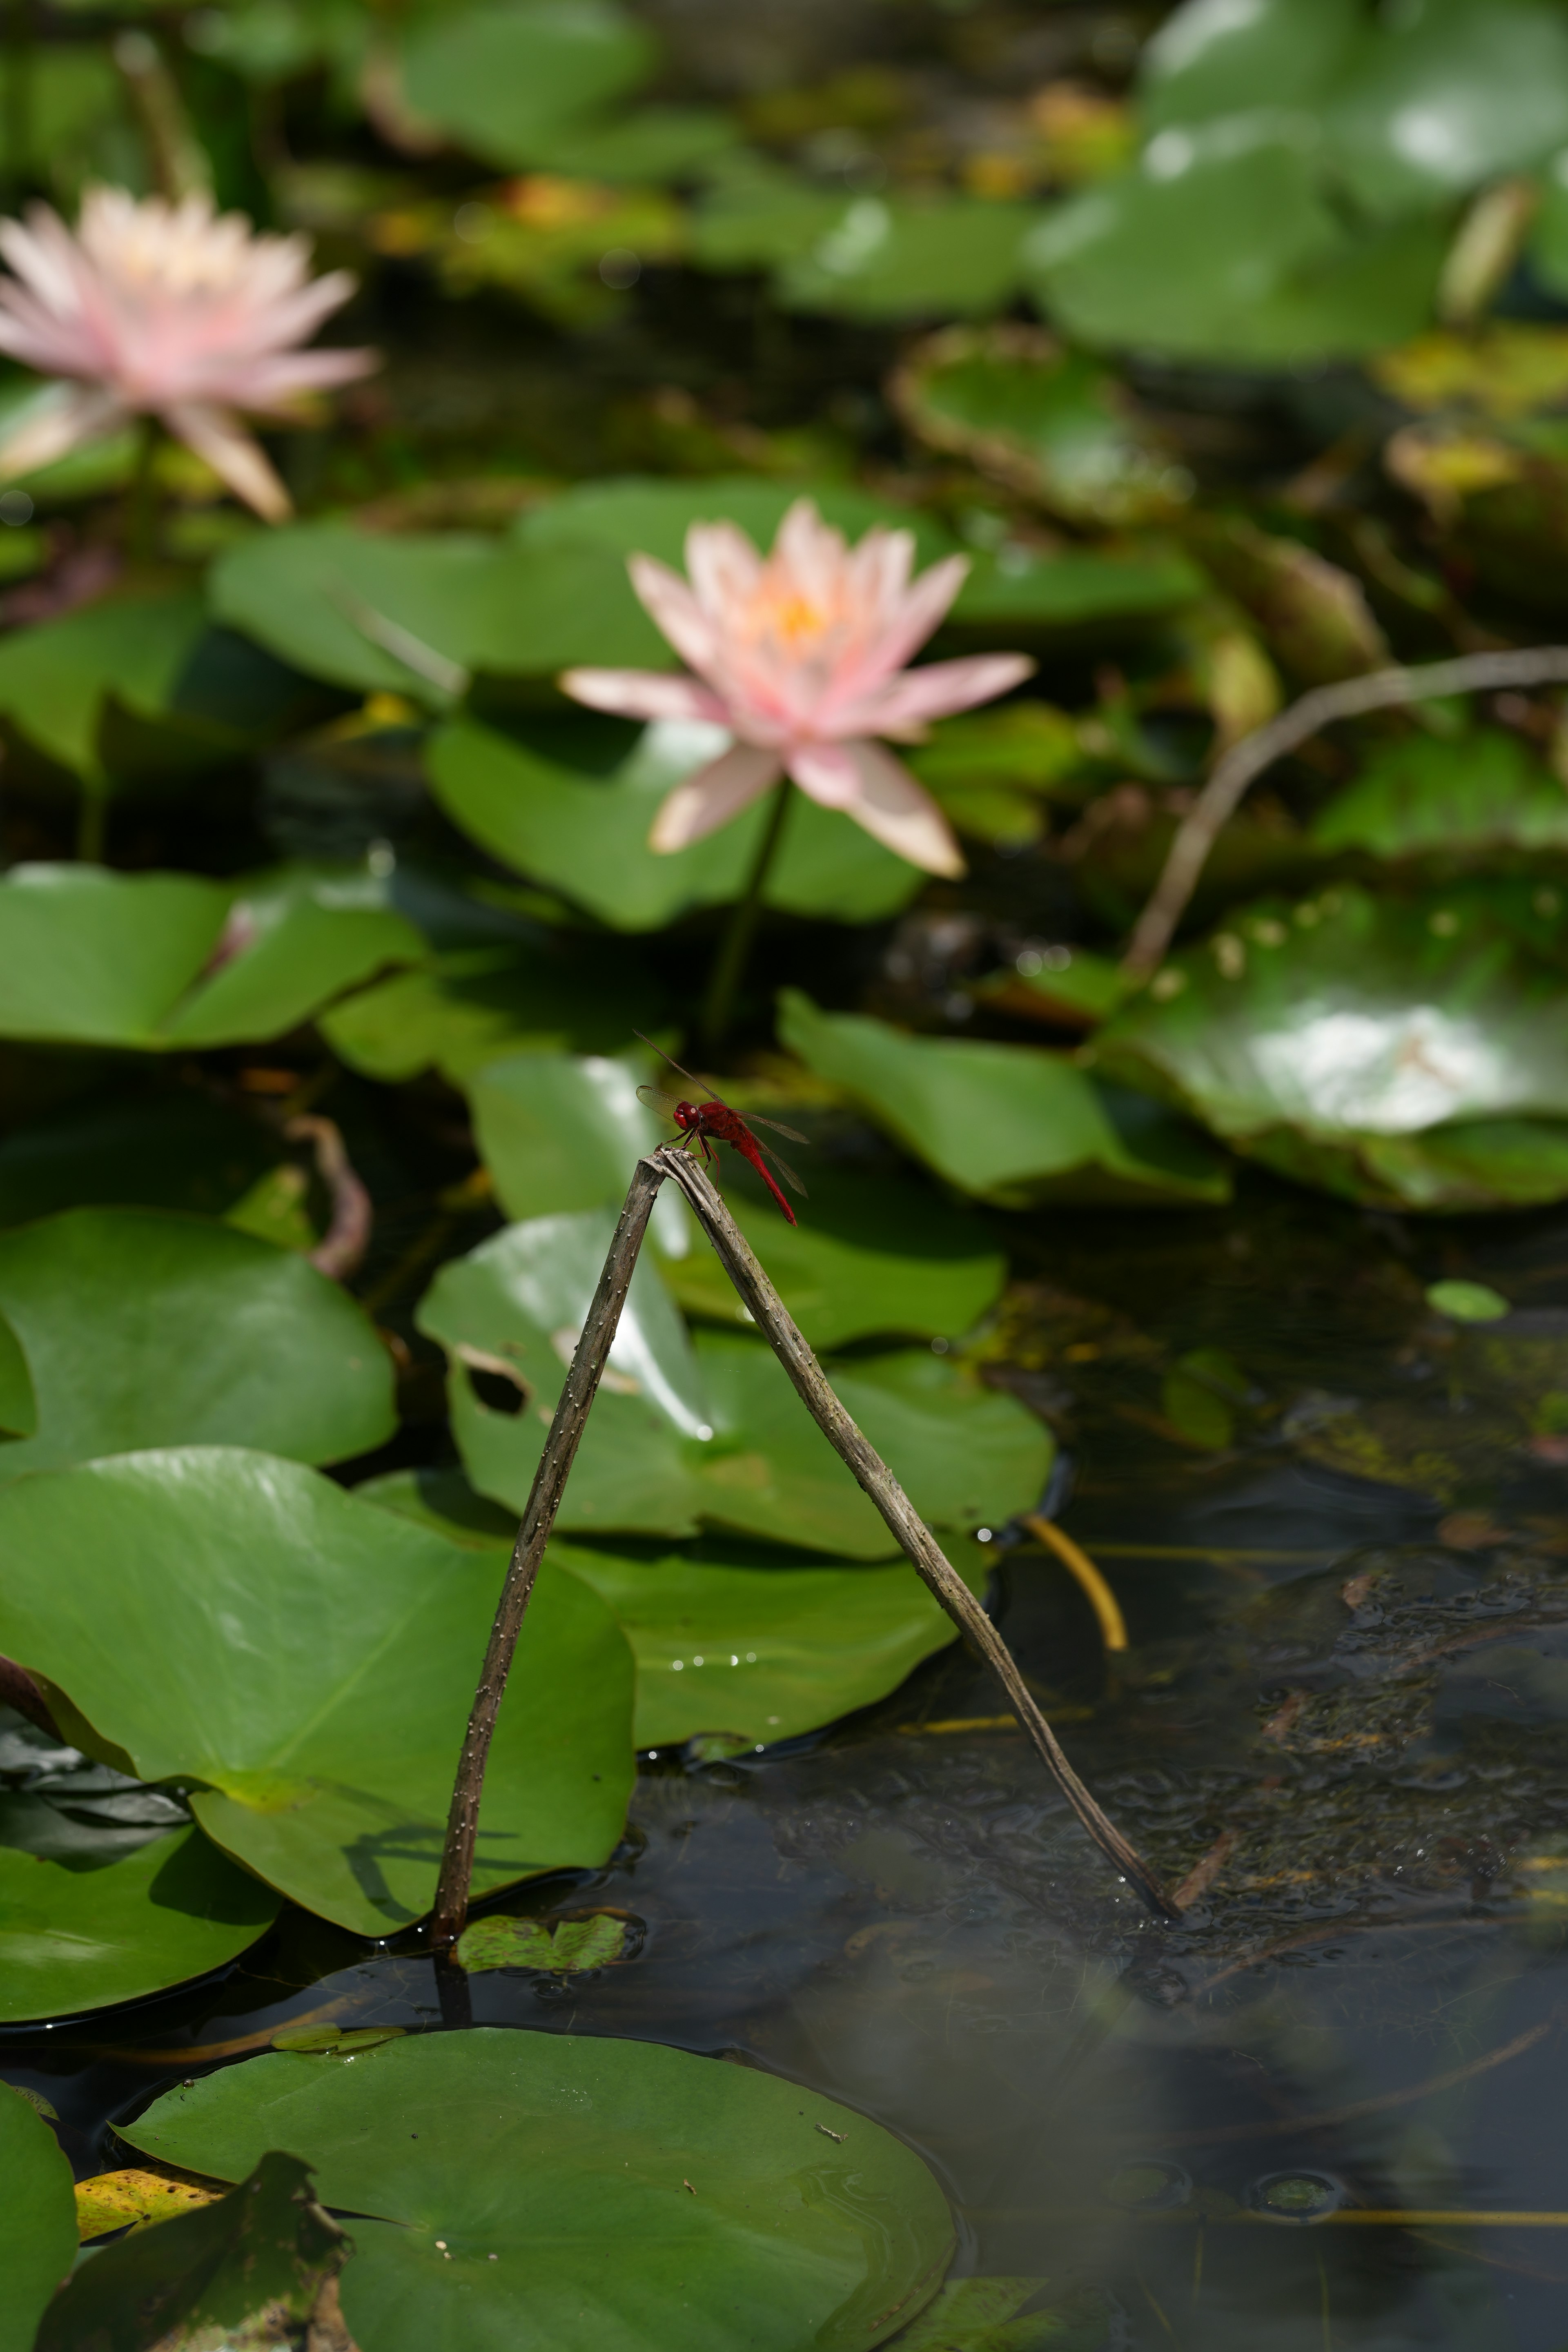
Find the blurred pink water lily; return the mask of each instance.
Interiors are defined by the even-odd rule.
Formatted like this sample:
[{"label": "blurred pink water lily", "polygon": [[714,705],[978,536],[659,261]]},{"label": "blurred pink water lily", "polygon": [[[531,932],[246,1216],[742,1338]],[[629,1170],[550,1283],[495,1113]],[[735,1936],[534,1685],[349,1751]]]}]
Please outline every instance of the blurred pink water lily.
[{"label": "blurred pink water lily", "polygon": [[694,523],[686,538],[687,580],[647,555],[633,554],[627,564],[638,598],[696,676],[595,668],[571,669],[560,680],[566,693],[595,709],[646,719],[702,720],[724,726],[735,739],[730,747],[676,787],[662,803],[649,839],[656,851],[677,852],[726,823],[785,774],[819,804],[840,810],[909,863],[944,876],[964,870],[957,843],[938,805],[879,738],[917,743],[932,719],[990,699],[1016,685],[1035,666],[1022,654],[987,655],[905,668],[952,604],[968,569],[967,558],[951,555],[915,578],[913,533],[875,526],[852,550],[805,499],[789,509],[767,558],[731,522]]},{"label": "blurred pink water lily", "polygon": [[257,234],[241,214],[216,215],[211,198],[198,193],[173,205],[155,195],[139,201],[122,189],[98,187],[86,193],[75,233],[47,205],[30,206],[26,223],[0,221],[0,250],[15,275],[0,278],[0,350],[58,382],[0,441],[0,477],[27,473],[120,426],[131,414],[152,414],[209,464],[235,493],[269,520],[291,511],[283,484],[235,412],[279,414],[300,394],[359,378],[378,363],[372,351],[297,349],[355,289],[353,275],[341,270],[310,281],[309,239]]}]

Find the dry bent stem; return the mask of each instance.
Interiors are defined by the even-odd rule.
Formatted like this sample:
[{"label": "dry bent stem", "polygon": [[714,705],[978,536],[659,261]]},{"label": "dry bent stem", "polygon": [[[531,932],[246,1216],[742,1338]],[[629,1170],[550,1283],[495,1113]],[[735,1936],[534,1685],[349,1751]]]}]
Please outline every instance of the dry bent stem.
[{"label": "dry bent stem", "polygon": [[560,1398],[518,1533],[494,1620],[456,1777],[430,1933],[437,1951],[454,1945],[466,1921],[483,1780],[495,1723],[538,1569],[610,1349],[659,1184],[668,1171],[656,1157],[638,1161]]},{"label": "dry bent stem", "polygon": [[995,1675],[1019,1723],[1089,1835],[1155,1916],[1173,1919],[1179,1915],[1170,1895],[1078,1778],[1029,1692],[1006,1645],[979,1602],[949,1562],[893,1475],[844,1409],[799,1330],[704,1171],[684,1152],[666,1147],[654,1155],[679,1185],[746,1307],[771,1344],[806,1408],[877,1508],[925,1584]]},{"label": "dry bent stem", "polygon": [[768,1339],[806,1408],[874,1504],[929,1589],[996,1675],[1017,1719],[1094,1842],[1157,1917],[1179,1916],[1171,1896],[1079,1781],[1031,1696],[1007,1648],[980,1604],[953,1570],[891,1474],[849,1417],[707,1175],[681,1148],[667,1144],[638,1162],[552,1422],[503,1586],[458,1766],[434,1911],[430,1938],[438,1951],[450,1949],[465,1926],[485,1764],[510,1668],[540,1563],[613,1340],[658,1186],[668,1175],[679,1183],[752,1317]]},{"label": "dry bent stem", "polygon": [[1331,723],[1378,709],[1452,694],[1568,681],[1568,646],[1492,651],[1416,667],[1388,669],[1314,689],[1262,728],[1245,737],[1222,758],[1175,833],[1160,878],[1135,928],[1121,967],[1130,978],[1145,979],[1162,961],[1192,896],[1210,850],[1257,775]]}]

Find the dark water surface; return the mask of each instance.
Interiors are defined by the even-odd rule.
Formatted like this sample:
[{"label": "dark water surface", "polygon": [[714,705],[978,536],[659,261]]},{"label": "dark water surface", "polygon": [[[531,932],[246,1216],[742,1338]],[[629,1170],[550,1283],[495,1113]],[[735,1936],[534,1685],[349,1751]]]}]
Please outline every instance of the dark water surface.
[{"label": "dark water surface", "polygon": [[[1064,1433],[1074,1482],[1060,1516],[1117,1589],[1132,1646],[1108,1667],[1088,1605],[1059,1567],[1029,1548],[1001,1556],[994,1596],[1003,1625],[1086,1778],[1173,1882],[1206,1859],[1211,1882],[1173,1930],[1146,1923],[1064,1812],[978,1668],[952,1650],[884,1704],[809,1741],[736,1763],[663,1757],[644,1765],[625,1849],[605,1872],[536,1883],[510,1900],[521,1913],[612,1903],[647,1925],[639,1957],[584,1980],[497,1972],[470,1980],[474,2021],[542,2032],[638,2035],[776,2069],[872,2114],[926,2154],[960,2215],[962,2271],[1028,2273],[1108,2308],[1107,2345],[1350,2352],[1558,2352],[1568,2341],[1568,1222],[1406,1227],[1264,1187],[1226,1216],[1061,1220],[1013,1236],[1029,1267],[1006,1330],[1007,1378]],[[82,2174],[117,2161],[111,2129],[180,2077],[240,2058],[289,2017],[444,2029],[434,1969],[417,1948],[369,1948],[294,1914],[226,1976],[165,2000],[0,2041],[7,2076],[52,2098]],[[1516,1307],[1507,1321],[1458,1334],[1423,1304],[1426,1284],[1454,1274],[1491,1281]],[[1191,1434],[1193,1377],[1234,1422]],[[1246,1383],[1205,1361],[1184,1376],[1177,1360],[1221,1349]]]}]

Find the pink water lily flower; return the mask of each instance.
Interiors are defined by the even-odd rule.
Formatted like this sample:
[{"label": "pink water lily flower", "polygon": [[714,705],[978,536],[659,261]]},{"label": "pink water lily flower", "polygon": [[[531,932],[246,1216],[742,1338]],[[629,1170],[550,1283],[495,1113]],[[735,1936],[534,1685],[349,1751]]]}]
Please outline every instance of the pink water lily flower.
[{"label": "pink water lily flower", "polygon": [[370,351],[297,349],[354,289],[355,279],[344,270],[310,280],[308,238],[257,234],[242,214],[216,215],[210,196],[194,193],[177,204],[100,186],[86,193],[75,233],[45,204],[30,206],[26,223],[0,221],[0,250],[15,275],[0,278],[0,350],[58,382],[53,400],[33,404],[0,444],[0,476],[30,472],[121,425],[132,414],[151,414],[205,459],[237,495],[270,520],[291,511],[287,491],[236,412],[279,414],[300,394],[361,377],[378,363]]},{"label": "pink water lily flower", "polygon": [[907,861],[937,874],[959,875],[964,864],[951,828],[936,803],[879,738],[919,742],[931,720],[987,700],[1016,685],[1035,666],[1021,654],[987,655],[905,668],[952,604],[968,569],[967,558],[951,555],[914,578],[914,534],[874,526],[854,548],[803,499],[787,512],[766,559],[732,522],[695,523],[686,535],[687,580],[644,553],[627,562],[638,598],[696,676],[579,667],[563,675],[563,690],[592,708],[642,719],[717,722],[735,739],[730,747],[676,787],[662,803],[649,838],[654,850],[675,853],[725,824],[785,773],[816,802],[842,812]]}]

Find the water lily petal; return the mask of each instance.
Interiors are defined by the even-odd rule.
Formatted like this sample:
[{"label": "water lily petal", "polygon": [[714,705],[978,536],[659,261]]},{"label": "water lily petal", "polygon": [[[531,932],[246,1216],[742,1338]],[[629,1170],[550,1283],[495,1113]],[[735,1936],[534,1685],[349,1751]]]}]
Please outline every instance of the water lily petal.
[{"label": "water lily petal", "polygon": [[1033,673],[1037,664],[1028,656],[1014,653],[970,656],[932,664],[901,673],[833,714],[835,731],[918,739],[927,722],[1003,695]]},{"label": "water lily petal", "polygon": [[729,821],[768,788],[781,773],[781,761],[773,751],[738,742],[675,787],[662,803],[649,835],[649,845],[657,852],[668,854],[683,849]]},{"label": "water lily petal", "polygon": [[794,782],[821,805],[838,810],[850,809],[862,790],[861,777],[852,746],[839,742],[813,742],[791,745],[784,753],[785,764]]},{"label": "water lily petal", "polygon": [[[936,874],[957,877],[966,869],[958,844],[942,811],[899,760],[879,743],[865,740],[834,745],[808,747],[813,757],[808,764],[820,780],[829,772],[815,755],[831,753],[835,779],[846,765],[853,773],[856,787],[851,797],[828,803],[840,806],[868,834],[911,864]],[[798,753],[790,756],[790,772],[804,789],[811,790],[801,772]],[[812,796],[822,800],[823,792],[816,790]]]},{"label": "water lily petal", "polygon": [[700,607],[718,621],[734,599],[754,593],[763,561],[749,538],[733,522],[693,522],[684,540],[688,575]]},{"label": "water lily petal", "polygon": [[162,413],[167,428],[205,461],[235,494],[268,521],[283,521],[293,512],[289,495],[258,444],[233,415],[205,403],[187,402],[173,404]]},{"label": "water lily petal", "polygon": [[692,677],[641,670],[580,667],[563,673],[557,681],[563,691],[587,707],[624,716],[646,719],[700,720],[726,724],[726,708],[709,688]]},{"label": "water lily petal", "polygon": [[0,441],[0,478],[14,478],[50,464],[81,444],[101,436],[122,421],[125,412],[113,394],[91,384],[49,386],[50,396],[31,403]]},{"label": "water lily petal", "polygon": [[716,630],[686,581],[663,562],[640,552],[628,556],[627,569],[635,593],[664,635],[689,667],[704,674],[710,673],[717,649]]}]

